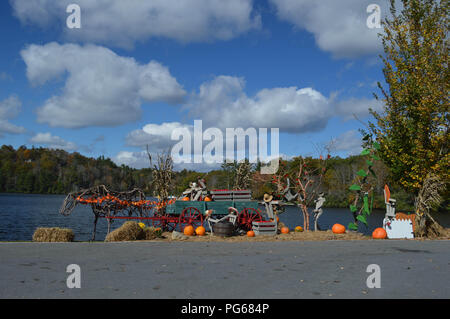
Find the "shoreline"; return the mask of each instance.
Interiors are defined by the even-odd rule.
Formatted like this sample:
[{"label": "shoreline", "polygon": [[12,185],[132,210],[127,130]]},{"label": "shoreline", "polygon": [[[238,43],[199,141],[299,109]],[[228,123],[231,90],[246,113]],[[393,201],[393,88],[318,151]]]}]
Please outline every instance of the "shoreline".
[{"label": "shoreline", "polygon": [[290,232],[289,234],[278,234],[274,236],[262,236],[248,237],[244,235],[239,236],[225,237],[214,236],[207,232],[205,236],[189,236],[184,239],[172,239],[171,232],[164,232],[161,238],[150,240],[121,241],[113,242],[106,242],[101,240],[91,241],[57,242],[35,242],[31,240],[25,241],[0,241],[0,243],[65,243],[69,244],[74,243],[132,243],[148,242],[163,243],[183,242],[206,243],[220,242],[231,243],[274,242],[302,242],[345,241],[359,242],[362,241],[391,241],[395,240],[416,242],[429,241],[443,241],[450,240],[450,228],[446,228],[446,236],[435,238],[392,239],[374,239],[370,236],[357,232],[348,232],[344,234],[334,234],[331,230],[321,231]]}]

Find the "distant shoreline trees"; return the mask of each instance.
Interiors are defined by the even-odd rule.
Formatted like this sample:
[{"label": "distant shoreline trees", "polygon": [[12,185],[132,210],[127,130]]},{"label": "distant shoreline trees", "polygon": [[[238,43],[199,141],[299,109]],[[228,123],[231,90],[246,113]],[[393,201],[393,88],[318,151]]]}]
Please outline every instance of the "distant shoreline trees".
[{"label": "distant shoreline trees", "polygon": [[[135,169],[124,165],[118,166],[110,159],[103,156],[96,158],[89,158],[77,153],[69,153],[65,151],[42,148],[28,148],[22,146],[15,150],[12,146],[2,145],[0,149],[0,192],[7,193],[66,194],[70,192],[103,184],[114,190],[123,191],[136,187],[140,188],[149,196],[153,196],[153,168]],[[348,204],[353,195],[348,189],[357,177],[355,172],[363,168],[366,162],[364,156],[351,156],[347,158],[331,157],[328,161],[327,170],[323,178],[323,185],[321,189],[325,194],[326,198],[325,207],[335,207],[348,208]],[[232,187],[235,176],[234,170],[225,165],[223,167],[206,173],[189,170],[173,171],[173,195],[178,195],[188,187],[190,182],[204,178],[209,189],[224,189]],[[384,185],[387,181],[392,189],[393,196],[398,200],[398,209],[405,212],[412,211],[414,203],[414,198],[404,191],[400,191],[400,187],[388,179],[389,172],[382,163],[376,163],[374,167],[377,177],[375,188],[374,208],[384,209],[384,203],[382,191]],[[250,176],[250,188],[255,199],[262,199],[264,193],[275,191],[270,175],[261,175],[256,164],[251,169]],[[284,164],[288,169],[297,167],[301,157],[296,157]],[[306,159],[313,165],[321,159],[310,158]]]}]

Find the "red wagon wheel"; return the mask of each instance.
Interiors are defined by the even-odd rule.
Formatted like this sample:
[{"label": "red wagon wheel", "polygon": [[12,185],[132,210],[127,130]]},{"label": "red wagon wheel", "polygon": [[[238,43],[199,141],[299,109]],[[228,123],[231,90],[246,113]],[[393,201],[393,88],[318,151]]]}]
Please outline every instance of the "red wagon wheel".
[{"label": "red wagon wheel", "polygon": [[239,213],[237,223],[238,221],[238,226],[242,229],[246,231],[248,231],[252,229],[252,224],[254,221],[257,222],[262,222],[263,220],[259,210],[252,208],[245,208]]},{"label": "red wagon wheel", "polygon": [[152,217],[152,226],[155,228],[160,228],[164,231],[171,231],[175,229],[178,222],[178,219],[175,220],[174,218],[166,215],[156,215]]},{"label": "red wagon wheel", "polygon": [[180,215],[179,219],[179,223],[181,231],[183,231],[185,226],[190,225],[194,227],[194,229],[198,227],[203,225],[203,216],[202,214],[197,208],[193,207],[188,207],[184,209]]}]

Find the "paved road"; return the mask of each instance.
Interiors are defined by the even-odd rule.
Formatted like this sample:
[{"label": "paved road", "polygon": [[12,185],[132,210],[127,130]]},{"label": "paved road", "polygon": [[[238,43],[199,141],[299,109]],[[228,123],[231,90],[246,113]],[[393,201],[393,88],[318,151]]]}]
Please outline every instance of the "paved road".
[{"label": "paved road", "polygon": [[[231,243],[217,242],[209,243],[189,242],[93,243],[0,243],[0,298],[207,298],[409,298],[450,298],[450,241],[401,241],[387,240],[383,241],[272,242],[241,242]],[[81,288],[67,289],[66,280],[69,275],[65,270],[68,264],[78,264],[81,268]],[[381,288],[367,288],[366,281],[369,275],[366,271],[368,264],[378,264],[381,269]]]}]

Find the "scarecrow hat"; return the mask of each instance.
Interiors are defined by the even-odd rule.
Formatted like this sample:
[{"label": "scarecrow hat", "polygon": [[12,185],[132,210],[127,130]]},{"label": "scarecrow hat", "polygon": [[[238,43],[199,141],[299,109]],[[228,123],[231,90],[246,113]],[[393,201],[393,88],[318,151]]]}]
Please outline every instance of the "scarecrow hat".
[{"label": "scarecrow hat", "polygon": [[273,198],[273,196],[266,193],[265,192],[263,200],[266,202],[271,202]]}]

